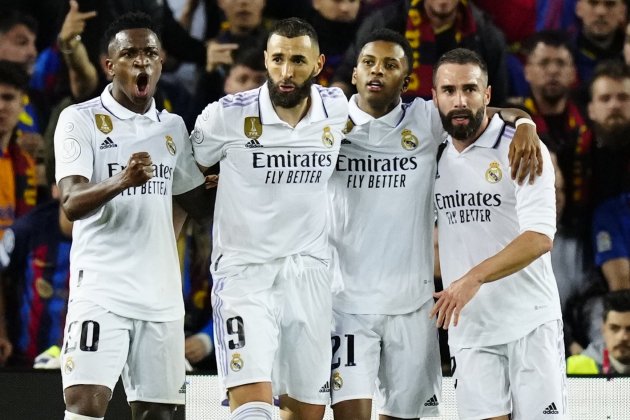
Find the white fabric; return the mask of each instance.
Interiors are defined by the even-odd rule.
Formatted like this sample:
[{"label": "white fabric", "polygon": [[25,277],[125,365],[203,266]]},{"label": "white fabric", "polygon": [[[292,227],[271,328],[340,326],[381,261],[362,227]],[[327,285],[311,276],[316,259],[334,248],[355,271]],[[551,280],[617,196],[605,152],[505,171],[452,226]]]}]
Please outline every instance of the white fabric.
[{"label": "white fabric", "polygon": [[[213,230],[213,268],[254,263],[263,263],[294,254],[310,255],[322,259],[331,258],[327,237],[328,224],[327,211],[327,182],[333,170],[347,117],[347,101],[340,89],[312,86],[310,110],[294,128],[279,119],[272,106],[266,84],[261,88],[229,96],[209,105],[198,118],[191,138],[196,161],[203,166],[211,166],[220,161],[221,173],[218,187]],[[258,119],[259,127],[252,131],[252,119]]]},{"label": "white fabric", "polygon": [[[554,171],[547,148],[541,143],[544,169],[533,185],[526,181],[522,186],[511,178],[507,151],[515,130],[507,126],[496,115],[479,139],[459,154],[449,140],[439,162],[435,190],[435,200],[438,216],[440,265],[445,288],[482,261],[498,253],[520,234],[526,231],[539,232],[553,239],[556,218],[555,205]],[[458,326],[449,328],[449,344],[454,347],[486,346],[510,342],[522,337],[543,323],[561,318],[558,290],[551,266],[549,252],[512,275],[483,285],[471,301],[463,308]]]},{"label": "white fabric", "polygon": [[268,403],[258,402],[250,402],[242,405],[232,412],[230,416],[230,420],[271,420],[273,417],[273,409],[272,405]]},{"label": "white fabric", "polygon": [[334,296],[334,307],[343,312],[361,314],[404,314],[415,310],[430,297],[434,290],[433,275],[433,236],[434,214],[432,198],[437,146],[445,137],[438,112],[433,103],[418,98],[410,104],[400,104],[385,116],[375,119],[358,108],[356,94],[349,102],[350,118],[354,126],[342,144],[336,169],[329,183],[332,205],[331,242],[338,253],[343,290]]},{"label": "white fabric", "polygon": [[153,322],[129,319],[117,315],[89,301],[75,301],[69,305],[66,321],[66,330],[61,358],[61,370],[64,389],[74,385],[101,385],[113,390],[118,378],[122,378],[128,401],[139,401],[169,404],[185,404],[184,384],[185,380],[185,367],[183,318],[175,321],[163,322]]},{"label": "white fabric", "polygon": [[562,322],[557,320],[543,324],[524,337],[510,343],[492,346],[457,349],[451,348],[451,354],[454,358],[453,373],[459,418],[463,420],[475,420],[494,417],[512,413],[512,420],[527,420],[568,419],[568,402]]},{"label": "white fabric", "polygon": [[150,153],[155,169],[155,176],[141,187],[129,188],[89,215],[74,223],[71,256],[71,299],[88,299],[121,316],[143,320],[168,321],[181,318],[184,313],[179,266],[172,222],[172,195],[184,193],[202,184],[204,180],[194,161],[185,125],[180,116],[156,111],[154,102],[150,110],[142,115],[133,113],[116,102],[111,95],[108,86],[98,98],[66,108],[61,114],[55,133],[56,177],[58,181],[68,176],[83,176],[93,184],[106,180],[126,167],[132,153],[144,151]]},{"label": "white fabric", "polygon": [[99,418],[87,416],[85,416],[65,411],[64,420],[102,420],[105,418]]},{"label": "white fabric", "polygon": [[332,404],[347,400],[360,399],[372,399],[377,386],[379,390],[377,405],[379,414],[399,418],[415,418],[439,416],[439,403],[441,399],[441,372],[438,336],[434,321],[428,317],[433,304],[433,299],[429,299],[419,309],[408,314],[387,315],[349,314],[336,311],[333,314],[333,355],[331,388],[332,394]]},{"label": "white fabric", "polygon": [[330,331],[332,320],[332,306],[330,288],[330,274],[328,266],[320,260],[305,256],[295,255],[264,264],[254,264],[243,267],[234,267],[214,276],[212,295],[213,318],[218,372],[225,390],[240,385],[259,382],[272,382],[273,396],[286,394],[299,401],[312,404],[328,404],[329,397],[330,362],[331,358]]}]

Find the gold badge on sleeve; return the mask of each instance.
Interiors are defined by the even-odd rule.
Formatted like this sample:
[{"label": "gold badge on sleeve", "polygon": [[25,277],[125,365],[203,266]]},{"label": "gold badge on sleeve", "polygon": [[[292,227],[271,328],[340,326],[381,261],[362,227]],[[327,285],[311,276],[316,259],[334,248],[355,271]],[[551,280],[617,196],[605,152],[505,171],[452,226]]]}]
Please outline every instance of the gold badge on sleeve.
[{"label": "gold badge on sleeve", "polygon": [[231,360],[230,365],[231,370],[235,371],[233,372],[237,372],[239,371],[243,368],[244,362],[239,353],[234,353]]},{"label": "gold badge on sleeve", "polygon": [[331,148],[334,144],[334,137],[329,126],[325,126],[323,130],[322,141],[325,146],[329,148]]},{"label": "gold badge on sleeve", "polygon": [[263,130],[262,124],[259,117],[246,117],[244,120],[244,132],[245,136],[253,140],[257,140],[262,134]]},{"label": "gold badge on sleeve", "polygon": [[489,164],[489,167],[485,173],[485,179],[490,183],[495,183],[499,182],[502,178],[502,171],[498,162],[494,161]]},{"label": "gold badge on sleeve", "polygon": [[418,146],[419,142],[417,137],[408,129],[404,129],[401,133],[401,144],[404,149],[409,151],[413,150]]},{"label": "gold badge on sleeve", "polygon": [[166,147],[169,153],[174,156],[176,153],[176,146],[174,141],[172,137],[168,135],[165,136],[166,143]]},{"label": "gold badge on sleeve", "polygon": [[95,119],[96,125],[99,130],[100,131],[105,134],[109,134],[113,129],[113,124],[110,116],[105,114],[95,114]]}]

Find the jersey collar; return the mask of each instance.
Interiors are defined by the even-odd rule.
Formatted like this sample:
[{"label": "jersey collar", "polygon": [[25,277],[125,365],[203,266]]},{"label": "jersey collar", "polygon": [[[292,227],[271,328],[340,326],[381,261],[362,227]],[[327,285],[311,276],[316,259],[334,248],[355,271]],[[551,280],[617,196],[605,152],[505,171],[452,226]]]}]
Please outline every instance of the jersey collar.
[{"label": "jersey collar", "polygon": [[113,116],[121,120],[131,119],[136,116],[144,116],[155,122],[160,122],[155,104],[155,99],[152,99],[150,109],[144,114],[138,114],[126,108],[116,101],[111,94],[112,84],[110,83],[105,88],[101,96],[101,100],[103,107],[109,111]]},{"label": "jersey collar", "polygon": [[[472,147],[495,148],[498,144],[500,140],[503,133],[502,125],[503,127],[504,122],[501,118],[498,113],[493,116],[485,130],[477,140],[464,150],[466,150]],[[452,138],[449,134],[448,138],[448,142],[452,144],[453,142]]]},{"label": "jersey collar", "polygon": [[[355,125],[363,125],[375,119],[374,117],[360,109],[357,103],[358,94],[354,94],[349,101],[349,116]],[[392,128],[396,127],[401,121],[404,114],[404,110],[402,104],[402,100],[400,100],[396,107],[387,114],[379,118],[378,121],[380,121]]]},{"label": "jersey collar", "polygon": [[[275,111],[270,98],[267,82],[260,87],[259,102],[260,115],[262,124],[268,125],[275,124],[288,124],[280,119]],[[325,120],[328,116],[320,94],[316,86],[313,85],[310,92],[311,104],[307,113],[298,124],[300,124]]]}]

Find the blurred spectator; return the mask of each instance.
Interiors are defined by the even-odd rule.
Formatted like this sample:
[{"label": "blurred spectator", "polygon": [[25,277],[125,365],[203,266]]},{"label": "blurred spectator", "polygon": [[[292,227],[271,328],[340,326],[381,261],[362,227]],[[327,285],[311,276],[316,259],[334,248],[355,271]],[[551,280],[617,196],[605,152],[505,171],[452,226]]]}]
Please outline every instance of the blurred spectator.
[{"label": "blurred spectator", "polygon": [[9,336],[13,345],[12,365],[25,366],[33,366],[35,357],[52,346],[61,346],[68,298],[69,262],[72,225],[59,210],[58,189],[53,185],[52,199],[46,203],[38,205],[35,209],[17,220],[5,233],[0,250],[0,269],[3,271],[9,287],[12,306],[7,303],[6,315],[9,322]]},{"label": "blurred spectator", "polygon": [[578,74],[578,80],[582,83],[588,83],[592,78],[593,72],[598,62],[609,59],[621,59],[624,42],[627,7],[624,0],[577,0],[574,11],[582,24],[577,35],[576,42],[575,61]]},{"label": "blurred spectator", "polygon": [[12,224],[15,218],[24,215],[36,205],[36,181],[35,164],[31,156],[25,152],[19,144],[19,135],[17,127],[19,116],[23,109],[23,99],[27,92],[28,76],[22,67],[15,63],[0,60],[0,177],[1,181],[0,186],[0,238],[6,228]]},{"label": "blurred spectator", "polygon": [[603,340],[598,340],[590,344],[586,350],[579,355],[572,356],[567,359],[567,374],[597,374],[612,375],[621,374],[626,375],[630,374],[630,289],[608,293],[604,298],[604,308],[603,321],[601,327],[601,333]]},{"label": "blurred spectator", "polygon": [[626,26],[625,31],[624,44],[623,51],[624,61],[626,65],[630,66],[630,21]]},{"label": "blurred spectator", "polygon": [[379,8],[362,22],[354,41],[347,51],[341,64],[337,69],[334,79],[335,85],[341,87],[348,95],[352,90],[350,82],[353,69],[362,39],[376,28],[386,27],[406,35],[414,50],[414,61],[410,84],[403,97],[405,102],[414,97],[431,99],[432,77],[432,66],[443,53],[456,47],[464,47],[478,52],[488,64],[489,83],[492,87],[492,104],[501,105],[506,101],[508,81],[505,61],[506,47],[504,37],[488,17],[469,1],[463,0],[404,0]]},{"label": "blurred spectator", "polygon": [[319,40],[320,52],[326,56],[324,67],[316,79],[317,83],[323,86],[329,86],[332,82],[336,70],[342,62],[345,52],[351,44],[358,27],[358,16],[361,4],[360,0],[312,0],[312,8],[307,8],[303,15],[304,19],[311,23],[318,34]]},{"label": "blurred spectator", "polygon": [[217,0],[183,0],[183,7],[178,21],[186,30],[190,31],[192,26],[193,17],[201,1],[204,9],[204,39],[210,39],[215,37],[219,31],[223,16],[221,9],[218,6]]},{"label": "blurred spectator", "polygon": [[566,36],[558,31],[543,31],[528,38],[523,47],[526,55],[525,76],[530,85],[531,97],[524,98],[522,103],[531,114],[541,138],[557,155],[558,163],[564,177],[565,185],[566,206],[560,221],[562,228],[583,240],[587,240],[590,219],[589,210],[589,189],[591,166],[591,152],[592,134],[579,108],[570,98],[570,89],[575,79],[575,68],[569,42]]},{"label": "blurred spectator", "polygon": [[[14,220],[30,211],[36,205],[36,181],[35,164],[30,155],[23,151],[18,142],[18,133],[17,126],[20,114],[23,110],[23,99],[27,92],[28,75],[20,64],[0,60],[0,209],[0,240],[7,228],[13,224]],[[13,351],[6,327],[6,320],[1,315],[5,313],[5,283],[0,275],[0,365],[4,364]]]}]

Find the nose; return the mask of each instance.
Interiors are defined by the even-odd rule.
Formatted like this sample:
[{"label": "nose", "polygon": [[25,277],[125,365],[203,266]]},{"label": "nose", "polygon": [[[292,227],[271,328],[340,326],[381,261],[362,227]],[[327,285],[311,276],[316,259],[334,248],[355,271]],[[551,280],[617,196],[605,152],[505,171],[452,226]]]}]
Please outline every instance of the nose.
[{"label": "nose", "polygon": [[383,63],[380,61],[376,61],[374,65],[372,66],[371,71],[372,74],[381,75],[383,74]]},{"label": "nose", "polygon": [[465,109],[467,108],[467,104],[465,95],[462,94],[461,90],[457,90],[455,94],[454,95],[455,107],[458,109]]},{"label": "nose", "polygon": [[291,63],[287,61],[283,64],[281,69],[282,73],[282,78],[285,79],[290,79],[293,77],[294,69],[292,63]]},{"label": "nose", "polygon": [[148,55],[143,52],[139,52],[134,61],[135,65],[144,67],[148,66],[150,62],[150,57],[149,59]]}]

